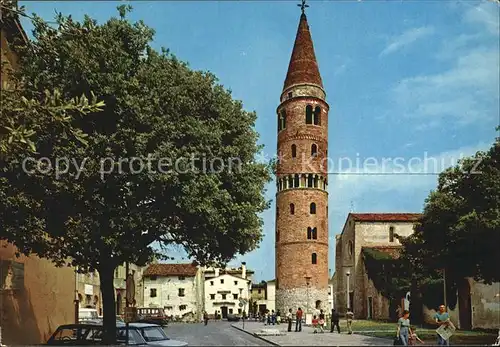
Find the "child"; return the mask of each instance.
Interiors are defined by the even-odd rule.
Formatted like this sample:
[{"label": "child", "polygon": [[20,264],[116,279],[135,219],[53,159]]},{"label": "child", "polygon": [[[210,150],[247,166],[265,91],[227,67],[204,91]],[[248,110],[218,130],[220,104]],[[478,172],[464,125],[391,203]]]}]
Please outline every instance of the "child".
[{"label": "child", "polygon": [[416,327],[412,326],[410,329],[411,332],[409,340],[409,344],[411,345],[415,345],[416,343],[416,341],[418,341],[423,344],[425,343],[418,337],[418,336],[416,332]]},{"label": "child", "polygon": [[312,324],[313,324],[314,329],[314,333],[317,333],[318,324],[318,320],[316,316],[313,316]]}]

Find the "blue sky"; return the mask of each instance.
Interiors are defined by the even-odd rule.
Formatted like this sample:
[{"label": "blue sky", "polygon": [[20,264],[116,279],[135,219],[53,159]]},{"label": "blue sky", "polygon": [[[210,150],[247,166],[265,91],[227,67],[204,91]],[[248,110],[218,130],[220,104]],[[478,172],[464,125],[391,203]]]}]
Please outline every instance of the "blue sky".
[{"label": "blue sky", "polygon": [[[329,119],[329,155],[332,161],[329,172],[389,172],[395,168],[394,164],[382,165],[382,159],[400,157],[408,172],[440,171],[463,155],[470,155],[491,145],[496,135],[495,126],[499,124],[499,5],[489,1],[363,1],[310,1],[307,15],[330,108]],[[129,2],[135,9],[128,17],[132,20],[142,20],[156,31],[154,48],[167,47],[180,59],[188,62],[192,68],[214,72],[225,87],[232,90],[234,98],[242,100],[246,109],[257,112],[258,118],[256,127],[268,158],[276,154],[276,112],[296,33],[300,12],[294,1],[215,1],[195,2],[141,1]],[[329,182],[329,199],[330,269],[334,269],[334,235],[340,233],[348,212],[420,212],[428,192],[436,186],[436,175],[332,175]],[[80,20],[86,13],[100,22],[117,15],[116,6],[121,2],[77,2],[21,1],[28,13],[36,13],[47,20],[52,19],[56,10]],[[266,194],[273,202],[271,208],[263,214],[265,236],[260,248],[235,260],[234,264],[244,261],[255,271],[258,280],[274,278],[274,206],[275,184],[271,183]],[[358,168],[338,166],[339,159],[344,157],[367,162]],[[427,157],[435,158],[438,163],[426,166],[420,161]],[[27,20],[22,24],[28,32],[33,28]],[[181,262],[181,250],[172,250]]]}]

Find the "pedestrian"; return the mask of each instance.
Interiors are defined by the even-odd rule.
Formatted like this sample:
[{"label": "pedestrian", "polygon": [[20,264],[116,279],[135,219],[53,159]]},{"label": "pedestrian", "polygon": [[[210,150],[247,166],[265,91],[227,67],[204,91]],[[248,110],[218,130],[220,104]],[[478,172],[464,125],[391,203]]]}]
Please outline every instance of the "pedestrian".
[{"label": "pedestrian", "polygon": [[271,319],[272,325],[275,325],[276,323],[276,315],[274,310],[272,310],[271,315]]},{"label": "pedestrian", "polygon": [[267,326],[269,322],[269,316],[268,312],[270,311],[266,310],[264,313],[264,325]]},{"label": "pedestrian", "polygon": [[292,330],[292,308],[290,308],[288,314],[287,312],[286,317],[288,324],[288,332],[291,332]]},{"label": "pedestrian", "polygon": [[208,314],[205,310],[203,315],[204,323],[205,327],[208,323],[209,317],[208,319]]},{"label": "pedestrian", "polygon": [[416,327],[412,326],[411,327],[411,333],[409,341],[409,345],[416,345],[416,341],[418,341],[423,344],[425,343],[418,337],[418,336],[416,332]]},{"label": "pedestrian", "polygon": [[338,312],[334,309],[332,309],[332,312],[331,317],[332,315],[331,322],[331,331],[329,332],[333,333],[334,332],[334,328],[336,325],[338,333],[340,334],[340,328],[339,323],[340,317]]},{"label": "pedestrian", "polygon": [[317,329],[319,324],[318,321],[317,317],[318,316],[314,315],[312,320],[312,324],[314,328],[314,333],[317,333]]},{"label": "pedestrian", "polygon": [[296,312],[296,323],[295,332],[300,332],[302,328],[302,320],[303,312],[300,306]]},{"label": "pedestrian", "polygon": [[276,321],[277,325],[280,325],[281,321],[281,315],[280,310],[277,310],[276,315]]},{"label": "pedestrian", "polygon": [[402,317],[398,319],[397,334],[397,338],[399,338],[401,344],[405,346],[409,346],[409,337],[410,337],[412,333],[410,327],[410,323],[409,316],[410,314],[408,310],[404,310],[402,313]]},{"label": "pedestrian", "polygon": [[352,308],[348,308],[347,311],[346,315],[347,323],[348,334],[352,334],[352,322],[354,318],[354,314],[351,309]]},{"label": "pedestrian", "polygon": [[[446,308],[444,305],[440,305],[439,310],[440,311],[436,313],[434,317],[436,323],[440,326],[444,325],[447,326],[452,326],[453,328],[453,325],[450,319],[448,312],[446,312]],[[449,341],[444,339],[438,332],[437,341],[438,339],[438,345],[449,345]]]},{"label": "pedestrian", "polygon": [[319,329],[320,329],[321,333],[324,333],[325,318],[325,315],[322,309],[320,310],[319,319],[319,323],[318,321]]}]

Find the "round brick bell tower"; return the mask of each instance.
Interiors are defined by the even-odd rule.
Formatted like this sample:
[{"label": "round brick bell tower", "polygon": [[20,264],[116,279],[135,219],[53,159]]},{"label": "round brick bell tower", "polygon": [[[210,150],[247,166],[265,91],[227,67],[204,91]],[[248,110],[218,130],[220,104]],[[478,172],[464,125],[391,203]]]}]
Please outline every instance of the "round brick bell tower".
[{"label": "round brick bell tower", "polygon": [[276,309],[281,310],[283,316],[291,307],[294,313],[299,306],[306,313],[312,313],[316,309],[328,309],[328,207],[327,178],[328,112],[329,108],[318,67],[306,15],[302,12],[286,79],[277,112],[278,124],[278,149],[276,215]]}]

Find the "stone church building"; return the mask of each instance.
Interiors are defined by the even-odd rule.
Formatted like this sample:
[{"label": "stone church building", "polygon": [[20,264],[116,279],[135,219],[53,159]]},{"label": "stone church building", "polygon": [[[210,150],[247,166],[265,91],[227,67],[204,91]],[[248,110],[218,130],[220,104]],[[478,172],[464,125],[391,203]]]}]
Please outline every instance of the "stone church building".
[{"label": "stone church building", "polygon": [[329,271],[328,264],[328,192],[327,169],[328,115],[329,107],[316,59],[310,31],[303,5],[295,41],[277,112],[278,134],[278,148],[276,212],[276,308],[286,313],[290,307],[295,311],[299,306],[307,313],[316,308],[328,308],[328,300]]},{"label": "stone church building", "polygon": [[[388,319],[396,312],[390,312],[390,304],[388,299],[382,296],[374,286],[372,281],[368,278],[363,260],[362,252],[365,247],[391,254],[395,257],[402,246],[394,235],[407,236],[412,235],[415,222],[420,218],[422,214],[408,213],[349,213],[341,234],[336,236],[335,256],[334,295],[334,307],[341,312],[345,312],[348,305],[353,309],[356,319]],[[349,281],[349,299],[347,295],[347,281]],[[397,303],[403,306],[405,303]]]}]

